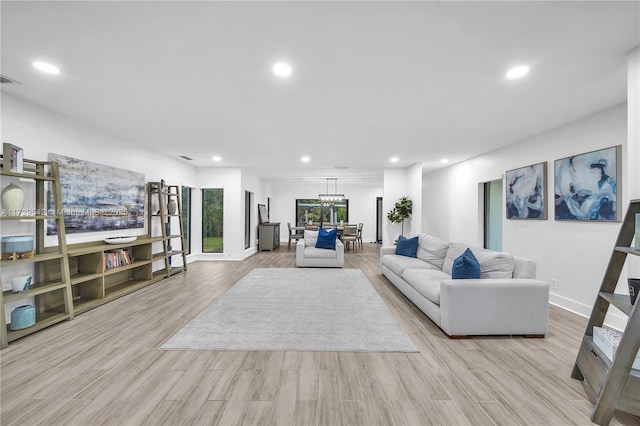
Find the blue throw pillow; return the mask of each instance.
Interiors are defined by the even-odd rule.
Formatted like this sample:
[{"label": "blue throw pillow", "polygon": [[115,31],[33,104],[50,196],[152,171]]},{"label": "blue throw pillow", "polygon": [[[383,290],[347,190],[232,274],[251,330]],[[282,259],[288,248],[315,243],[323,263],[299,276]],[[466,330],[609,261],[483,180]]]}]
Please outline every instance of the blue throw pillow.
[{"label": "blue throw pillow", "polygon": [[407,238],[402,235],[400,235],[398,239],[395,254],[415,258],[417,253],[418,245],[418,236],[416,236],[411,238]]},{"label": "blue throw pillow", "polygon": [[471,250],[468,247],[463,254],[454,260],[452,271],[452,279],[467,279],[480,278],[481,274],[481,269],[478,261]]},{"label": "blue throw pillow", "polygon": [[315,247],[318,248],[335,250],[336,241],[337,233],[337,227],[327,232],[324,228],[320,227],[319,229],[318,236]]}]

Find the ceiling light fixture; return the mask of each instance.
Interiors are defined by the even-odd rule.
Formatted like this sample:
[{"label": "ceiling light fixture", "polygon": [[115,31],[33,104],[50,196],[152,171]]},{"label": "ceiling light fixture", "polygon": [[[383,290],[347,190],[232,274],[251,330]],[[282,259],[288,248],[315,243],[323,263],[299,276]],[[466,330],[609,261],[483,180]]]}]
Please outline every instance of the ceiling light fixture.
[{"label": "ceiling light fixture", "polygon": [[511,79],[516,79],[522,77],[527,74],[528,74],[529,70],[529,66],[523,65],[511,69],[505,74],[506,78]]},{"label": "ceiling light fixture", "polygon": [[[338,201],[345,201],[345,194],[337,194],[337,178],[327,178],[327,188],[326,193],[318,195],[318,199],[323,203],[332,203]],[[334,193],[329,193],[329,181],[333,179],[335,187]]]},{"label": "ceiling light fixture", "polygon": [[399,158],[397,157],[392,157],[391,159],[390,157],[390,162],[395,163],[399,161]]},{"label": "ceiling light fixture", "polygon": [[441,159],[440,162],[441,164],[445,164],[449,162],[449,159],[445,158]]},{"label": "ceiling light fixture", "polygon": [[301,159],[301,161],[306,163],[310,161],[310,157],[306,156],[303,156]]},{"label": "ceiling light fixture", "polygon": [[272,68],[273,73],[277,76],[283,78],[288,78],[292,73],[292,66],[285,62],[279,62],[275,64],[274,64]]},{"label": "ceiling light fixture", "polygon": [[214,156],[213,155],[212,160],[216,162],[219,162],[223,159],[219,156]]},{"label": "ceiling light fixture", "polygon": [[59,74],[60,72],[59,68],[51,64],[44,62],[38,61],[32,62],[34,67],[39,70],[50,74]]}]

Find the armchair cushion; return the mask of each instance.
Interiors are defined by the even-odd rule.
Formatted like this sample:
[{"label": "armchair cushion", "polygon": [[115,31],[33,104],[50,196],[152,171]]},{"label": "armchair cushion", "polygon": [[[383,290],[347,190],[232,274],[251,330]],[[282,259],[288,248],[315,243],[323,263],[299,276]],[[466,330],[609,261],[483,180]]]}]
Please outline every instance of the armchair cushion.
[{"label": "armchair cushion", "polygon": [[335,250],[337,233],[337,228],[328,231],[321,227],[318,232],[318,237],[316,241],[315,248]]}]

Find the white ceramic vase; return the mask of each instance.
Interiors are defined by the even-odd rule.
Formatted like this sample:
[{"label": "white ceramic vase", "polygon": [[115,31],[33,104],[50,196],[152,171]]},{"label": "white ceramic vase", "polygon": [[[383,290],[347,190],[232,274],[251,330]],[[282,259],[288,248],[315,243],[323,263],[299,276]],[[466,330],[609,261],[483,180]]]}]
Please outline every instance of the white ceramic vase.
[{"label": "white ceramic vase", "polygon": [[168,203],[168,213],[172,215],[177,213],[177,204],[175,200],[171,199]]},{"label": "white ceramic vase", "polygon": [[3,209],[11,211],[7,213],[10,215],[19,215],[19,211],[23,209],[24,203],[24,191],[18,186],[13,183],[11,183],[3,189],[1,193],[1,197],[2,205]]}]

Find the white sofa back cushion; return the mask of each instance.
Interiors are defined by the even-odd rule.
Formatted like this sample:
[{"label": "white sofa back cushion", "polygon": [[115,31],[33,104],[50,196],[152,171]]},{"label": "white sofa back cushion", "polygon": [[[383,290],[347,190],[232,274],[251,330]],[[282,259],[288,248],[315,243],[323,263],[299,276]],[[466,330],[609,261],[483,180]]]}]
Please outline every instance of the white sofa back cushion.
[{"label": "white sofa back cushion", "polygon": [[430,235],[423,234],[419,234],[418,243],[417,258],[433,265],[442,271],[445,258],[450,245],[449,242]]},{"label": "white sofa back cushion", "polygon": [[319,231],[305,230],[304,232],[305,246],[308,247],[315,247],[318,236]]},{"label": "white sofa back cushion", "polygon": [[[479,262],[481,270],[481,278],[512,278],[514,269],[514,259],[512,254],[504,252],[498,252],[481,248],[475,248],[471,247],[472,252]],[[453,243],[449,248],[446,255],[443,266],[443,271],[451,276],[453,263],[458,257],[464,253],[468,246],[458,243]]]}]

